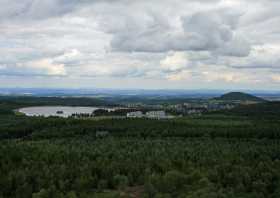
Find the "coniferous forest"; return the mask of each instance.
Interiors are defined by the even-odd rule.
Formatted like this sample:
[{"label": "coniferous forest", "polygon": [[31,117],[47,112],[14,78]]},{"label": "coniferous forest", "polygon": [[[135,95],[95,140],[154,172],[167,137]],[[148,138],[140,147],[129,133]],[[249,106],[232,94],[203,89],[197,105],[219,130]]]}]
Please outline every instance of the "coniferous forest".
[{"label": "coniferous forest", "polygon": [[184,117],[167,120],[131,119],[107,119],[93,120],[89,119],[28,117],[23,115],[16,115],[13,110],[21,106],[20,102],[6,100],[1,102],[0,121],[0,198],[78,198],[104,197],[108,198],[129,197],[159,198],[280,198],[280,121],[278,115],[265,115],[255,110],[253,115],[238,114],[242,109],[235,112],[208,114],[200,116]]}]

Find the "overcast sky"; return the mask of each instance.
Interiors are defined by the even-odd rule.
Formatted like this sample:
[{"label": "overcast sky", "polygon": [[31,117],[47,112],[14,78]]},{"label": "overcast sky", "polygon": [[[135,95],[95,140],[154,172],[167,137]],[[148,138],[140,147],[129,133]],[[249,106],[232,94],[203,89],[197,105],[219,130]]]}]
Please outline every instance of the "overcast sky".
[{"label": "overcast sky", "polygon": [[62,87],[77,88],[81,87],[94,88],[148,88],[205,89],[280,89],[280,0],[275,0],[0,0],[0,87]]}]

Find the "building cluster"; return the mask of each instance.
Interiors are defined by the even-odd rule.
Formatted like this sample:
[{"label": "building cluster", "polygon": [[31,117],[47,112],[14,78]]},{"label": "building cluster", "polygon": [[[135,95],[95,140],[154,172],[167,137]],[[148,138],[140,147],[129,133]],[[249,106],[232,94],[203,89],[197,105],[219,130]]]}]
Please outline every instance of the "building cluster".
[{"label": "building cluster", "polygon": [[165,105],[159,104],[153,104],[137,103],[127,103],[129,104],[125,104],[125,107],[128,109],[140,109],[138,108],[144,109],[142,108],[149,109],[154,109],[152,110],[162,109],[166,107]]},{"label": "building cluster", "polygon": [[134,111],[136,112],[131,112],[127,113],[126,117],[127,116],[129,118],[140,118],[144,117],[144,113],[143,115],[142,111]]},{"label": "building cluster", "polygon": [[127,118],[142,118],[159,119],[164,119],[171,118],[171,116],[166,115],[165,111],[149,111],[144,114],[142,111],[134,111],[136,112],[131,112],[127,113]]},{"label": "building cluster", "polygon": [[158,119],[162,119],[167,118],[167,116],[165,112],[166,111],[150,111],[145,114],[145,115],[147,118]]},{"label": "building cluster", "polygon": [[94,113],[74,113],[70,116],[73,118],[90,118],[95,116]]},{"label": "building cluster", "polygon": [[225,110],[229,110],[237,106],[237,104],[227,104],[215,103],[211,103],[207,106],[207,110],[210,111]]},{"label": "building cluster", "polygon": [[211,102],[195,103],[186,103],[173,105],[168,108],[171,109],[172,109],[179,113],[181,113],[185,115],[191,115],[196,114],[194,115],[199,115],[206,112],[213,111],[224,110],[228,110],[233,108],[238,104],[223,103],[215,102],[209,101]]}]

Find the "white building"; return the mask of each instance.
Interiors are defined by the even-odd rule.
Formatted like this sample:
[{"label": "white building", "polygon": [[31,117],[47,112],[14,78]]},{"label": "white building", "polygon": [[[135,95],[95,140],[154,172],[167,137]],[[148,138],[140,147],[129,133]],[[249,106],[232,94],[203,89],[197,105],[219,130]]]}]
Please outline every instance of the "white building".
[{"label": "white building", "polygon": [[158,119],[162,119],[167,118],[167,117],[165,113],[165,111],[150,111],[146,113],[146,117],[149,118]]},{"label": "white building", "polygon": [[130,118],[140,118],[144,117],[144,114],[140,111],[134,111],[136,112],[131,112],[127,113],[127,117]]}]

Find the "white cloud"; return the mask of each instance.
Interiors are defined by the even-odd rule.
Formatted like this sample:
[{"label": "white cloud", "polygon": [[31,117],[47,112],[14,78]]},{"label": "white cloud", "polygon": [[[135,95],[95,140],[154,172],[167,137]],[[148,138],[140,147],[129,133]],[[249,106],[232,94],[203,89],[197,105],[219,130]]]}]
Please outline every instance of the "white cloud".
[{"label": "white cloud", "polygon": [[[280,25],[280,1],[272,0],[187,0],[145,0],[141,1],[117,0],[113,1],[107,0],[79,0],[1,0],[0,5],[0,75],[15,76],[41,76],[62,76],[66,79],[78,78],[76,79],[105,77],[110,79],[117,78],[139,78],[144,85],[147,79],[162,79],[158,86],[177,87],[183,87],[185,81],[194,86],[212,86],[216,88],[233,84],[240,87],[249,86],[253,83],[260,82],[259,86],[276,86],[280,67]],[[111,80],[106,82],[108,86],[113,85]]]},{"label": "white cloud", "polygon": [[202,73],[206,79],[206,80],[210,82],[215,81],[222,81],[226,82],[239,83],[247,79],[242,73],[224,72],[211,72],[207,71]]},{"label": "white cloud", "polygon": [[66,71],[64,65],[62,64],[57,64],[52,61],[54,60],[48,59],[43,59],[39,60],[36,60],[22,64],[18,64],[17,66],[21,68],[21,67],[34,70],[34,74],[45,75],[57,76],[61,76],[66,75]]},{"label": "white cloud", "polygon": [[255,69],[257,68],[276,69],[279,67],[280,63],[280,59],[278,55],[280,52],[280,45],[268,44],[264,44],[266,45],[257,45],[252,48],[251,52],[248,56],[236,59],[237,58],[228,59],[229,65],[233,67],[240,68],[250,68]]},{"label": "white cloud", "polygon": [[164,70],[169,71],[176,71],[181,70],[187,67],[189,63],[188,58],[187,58],[185,53],[183,52],[175,52],[168,55],[164,59],[160,61],[161,68]]},{"label": "white cloud", "polygon": [[77,49],[73,49],[71,50],[66,52],[61,55],[58,56],[54,58],[54,62],[56,62],[66,64],[68,63],[69,64],[73,63],[76,64],[84,58],[83,54],[78,50]]},{"label": "white cloud", "polygon": [[184,70],[174,73],[167,74],[166,77],[169,81],[179,81],[186,80],[190,78],[191,78],[191,72],[187,70]]},{"label": "white cloud", "polygon": [[271,76],[271,78],[274,82],[279,83],[280,83],[280,74],[275,74]]}]

